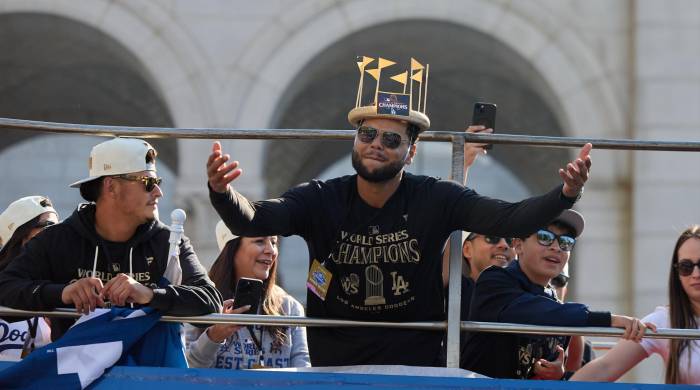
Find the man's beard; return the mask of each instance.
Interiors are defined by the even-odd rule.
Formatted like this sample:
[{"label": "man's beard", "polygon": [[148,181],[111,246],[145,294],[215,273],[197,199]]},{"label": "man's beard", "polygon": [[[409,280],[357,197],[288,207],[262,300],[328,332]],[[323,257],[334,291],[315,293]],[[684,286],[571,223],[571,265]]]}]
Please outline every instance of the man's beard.
[{"label": "man's beard", "polygon": [[404,161],[395,161],[381,168],[379,168],[371,172],[362,164],[358,151],[353,150],[351,159],[353,167],[359,176],[370,182],[377,183],[387,181],[395,177],[404,167]]}]

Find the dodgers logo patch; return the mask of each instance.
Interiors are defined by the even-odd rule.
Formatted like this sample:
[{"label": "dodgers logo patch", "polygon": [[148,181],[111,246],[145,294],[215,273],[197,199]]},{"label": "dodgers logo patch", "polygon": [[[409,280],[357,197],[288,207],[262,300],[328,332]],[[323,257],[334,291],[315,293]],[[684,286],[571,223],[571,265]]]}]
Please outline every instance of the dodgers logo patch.
[{"label": "dodgers logo patch", "polygon": [[405,116],[409,116],[409,109],[410,95],[406,94],[378,92],[378,97],[377,114],[384,114]]}]

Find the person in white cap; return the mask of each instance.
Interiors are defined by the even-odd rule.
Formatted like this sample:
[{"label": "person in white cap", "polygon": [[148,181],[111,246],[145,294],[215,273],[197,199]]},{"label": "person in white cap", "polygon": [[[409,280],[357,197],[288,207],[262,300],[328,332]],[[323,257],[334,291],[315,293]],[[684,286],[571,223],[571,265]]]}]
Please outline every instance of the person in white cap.
[{"label": "person in white cap", "polygon": [[[58,215],[48,197],[35,195],[21,198],[11,203],[0,215],[0,244],[4,244],[0,250],[0,271],[6,268],[14,258],[18,256],[26,243],[46,228],[58,223]],[[17,360],[29,353],[36,347],[40,347],[50,342],[51,332],[47,321],[42,317],[33,317],[25,320],[14,317],[6,317],[0,320],[8,335],[12,332],[18,335],[25,343],[17,343],[15,338],[10,336],[0,339],[0,359]]]},{"label": "person in white cap", "polygon": [[[534,233],[516,239],[514,243],[518,258],[505,268],[489,267],[481,273],[474,288],[469,317],[469,321],[496,322],[558,326],[584,326],[617,327],[626,329],[623,338],[639,342],[647,326],[655,329],[653,325],[642,323],[639,319],[600,311],[592,311],[581,303],[564,303],[557,299],[550,282],[562,272],[576,243],[584,228],[584,216],[573,210],[564,210],[554,219],[541,227]],[[543,336],[535,335],[471,332],[462,353],[462,368],[495,378],[560,380],[573,374],[565,372],[564,353],[570,341],[570,336]]]},{"label": "person in white cap", "polygon": [[44,196],[28,196],[19,199],[11,203],[0,215],[0,245],[2,245],[2,249],[0,249],[0,271],[7,267],[10,261],[18,255],[25,244],[45,228],[58,223],[58,214],[54,208],[49,198]]},{"label": "person in white cap", "polygon": [[[196,329],[188,332],[188,338],[196,339],[188,345],[186,356],[190,367],[233,369],[245,369],[263,366],[267,368],[310,367],[310,361],[306,336],[306,328],[298,326],[243,326],[219,324],[210,326],[206,330]],[[279,253],[278,236],[252,237],[240,237],[233,235],[223,222],[219,221],[216,226],[216,236],[220,254],[212,265],[209,275],[225,299],[223,314],[237,314],[253,310],[249,307],[233,308],[237,292],[235,291],[241,278],[257,279],[263,282],[257,312],[251,311],[250,314],[297,316],[304,316],[304,307],[277,284],[278,257]]]},{"label": "person in white cap", "polygon": [[[30,241],[25,251],[0,274],[0,304],[20,309],[35,310],[51,310],[57,307],[75,307],[80,313],[88,313],[107,304],[122,306],[128,304],[149,306],[170,315],[202,315],[220,311],[222,302],[220,295],[202,267],[187,238],[181,239],[179,260],[183,272],[181,285],[160,285],[168,261],[170,229],[158,220],[158,199],[163,195],[159,186],[161,180],[156,174],[156,151],[150,144],[140,139],[115,138],[92,147],[88,164],[90,176],[70,185],[80,188],[80,193],[89,203],[79,205],[69,218]],[[54,340],[61,336],[72,321],[52,320],[52,336]]]},{"label": "person in white cap", "polygon": [[[483,197],[459,184],[432,177],[413,175],[404,170],[416,158],[418,134],[431,126],[417,92],[407,94],[377,91],[371,104],[362,106],[362,93],[358,90],[356,105],[348,114],[348,121],[357,129],[350,160],[357,174],[324,181],[314,180],[291,189],[279,198],[252,203],[230,185],[243,171],[215,142],[207,163],[207,170],[210,199],[217,212],[234,234],[246,236],[299,235],[308,241],[310,268],[307,284],[307,313],[311,317],[377,321],[441,321],[445,319],[441,254],[447,238],[453,230],[464,230],[505,237],[521,236],[531,233],[574,204],[580,195],[590,167],[590,143],[583,147],[577,159],[559,171],[564,183],[544,195],[513,203]],[[441,332],[384,328],[334,328],[309,328],[308,337],[312,366],[372,364],[392,364],[429,366],[438,364],[442,339]],[[392,61],[380,58],[378,67],[390,66]],[[361,70],[373,58],[365,57],[359,65]],[[380,78],[379,69],[372,69],[375,80]]]}]

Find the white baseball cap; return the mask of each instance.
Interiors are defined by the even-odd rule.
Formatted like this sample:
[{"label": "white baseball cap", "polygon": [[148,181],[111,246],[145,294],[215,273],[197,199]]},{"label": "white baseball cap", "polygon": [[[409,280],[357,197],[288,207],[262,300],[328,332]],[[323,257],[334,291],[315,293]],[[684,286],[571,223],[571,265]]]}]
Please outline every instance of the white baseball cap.
[{"label": "white baseball cap", "polygon": [[157,153],[153,147],[145,141],[139,139],[129,138],[115,138],[108,141],[100,143],[92,148],[88,162],[89,176],[70,185],[70,187],[78,187],[82,184],[93,180],[103,176],[107,176],[125,174],[143,171],[156,171],[155,162],[146,163],[146,156],[152,149],[154,158]]},{"label": "white baseball cap", "polygon": [[0,215],[0,243],[6,244],[12,237],[17,228],[28,222],[34,218],[46,212],[52,212],[57,215],[56,210],[51,205],[47,197],[41,196],[27,196],[12,202]]},{"label": "white baseball cap", "polygon": [[224,249],[225,245],[230,241],[238,237],[231,232],[221,219],[217,224],[215,230],[216,237],[218,246],[220,251]]}]

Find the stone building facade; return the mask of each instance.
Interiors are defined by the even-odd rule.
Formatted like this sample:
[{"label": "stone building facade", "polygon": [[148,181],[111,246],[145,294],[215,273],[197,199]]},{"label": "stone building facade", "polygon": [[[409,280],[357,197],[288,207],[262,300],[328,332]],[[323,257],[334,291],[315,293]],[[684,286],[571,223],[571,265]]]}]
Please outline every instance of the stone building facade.
[{"label": "stone building facade", "polygon": [[[468,122],[474,100],[490,100],[499,104],[498,132],[579,137],[681,140],[697,140],[700,123],[700,3],[690,0],[655,1],[651,0],[533,0],[339,1],[285,0],[257,2],[153,0],[149,1],[0,0],[0,116],[62,122],[142,126],[256,128],[349,128],[344,117],[353,103],[358,74],[353,60],[358,54],[407,60],[411,55],[431,64],[428,110],[435,130],[459,130]],[[698,223],[700,188],[695,168],[700,164],[698,153],[631,152],[594,150],[592,179],[578,208],[585,214],[588,226],[572,260],[574,297],[596,308],[642,316],[665,301],[668,265],[676,234],[689,224]],[[52,196],[65,218],[80,197],[66,185],[83,175],[90,146],[99,141],[95,138],[7,131],[0,139],[1,206],[32,192]],[[349,143],[333,141],[224,141],[224,147],[246,169],[236,188],[253,198],[276,196],[291,185],[322,175],[330,166],[346,160]],[[203,166],[211,144],[209,140],[155,139],[154,143],[161,153],[161,170],[168,183],[161,214],[178,205],[190,213],[186,228],[205,264],[217,254],[212,232],[217,218],[208,202]],[[575,154],[574,150],[497,146],[489,159],[522,184],[524,193],[540,193],[558,183],[557,167]],[[658,382],[662,377],[659,361],[647,363],[629,379]],[[497,175],[472,184],[476,189],[493,188],[493,195],[514,195],[494,180]],[[298,262],[283,269],[303,275],[307,264]],[[447,149],[434,149],[432,155],[438,161]]]}]

